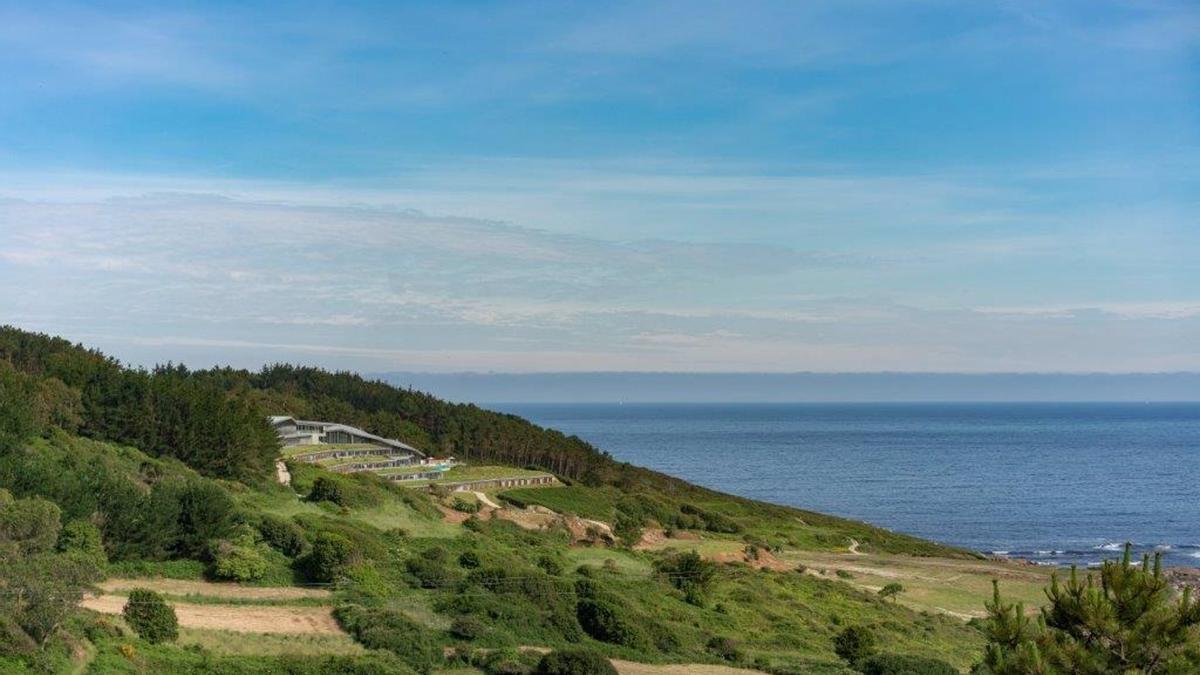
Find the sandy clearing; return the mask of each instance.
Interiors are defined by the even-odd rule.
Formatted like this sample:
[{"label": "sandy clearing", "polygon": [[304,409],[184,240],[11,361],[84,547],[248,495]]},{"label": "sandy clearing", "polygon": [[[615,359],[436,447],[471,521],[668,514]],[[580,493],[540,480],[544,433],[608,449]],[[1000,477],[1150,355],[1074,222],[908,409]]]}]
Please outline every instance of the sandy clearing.
[{"label": "sandy clearing", "polygon": [[291,475],[286,466],[285,462],[281,459],[276,461],[277,479],[279,483],[286,486],[291,484]]},{"label": "sandy clearing", "polygon": [[493,509],[501,509],[502,507],[498,504],[493,501],[483,492],[475,491],[473,493],[481,503]]},{"label": "sandy clearing", "polygon": [[[215,629],[247,633],[330,634],[337,634],[342,632],[332,614],[331,608],[323,607],[234,606],[228,605],[201,605],[185,603],[171,603],[175,610],[181,626],[191,628]],[[81,603],[82,607],[107,614],[121,614],[127,598],[114,595],[105,595],[98,597],[86,597]]]},{"label": "sandy clearing", "polygon": [[651,665],[614,659],[611,661],[621,675],[761,675],[761,671],[749,670],[717,665],[693,664]]},{"label": "sandy clearing", "polygon": [[179,596],[194,595],[221,598],[233,598],[251,600],[263,600],[324,599],[331,598],[331,592],[322,589],[287,587],[257,587],[245,586],[233,583],[220,583],[159,578],[145,579],[135,579],[113,578],[100,583],[98,587],[109,593],[117,593],[137,588],[143,588],[166,594]]}]

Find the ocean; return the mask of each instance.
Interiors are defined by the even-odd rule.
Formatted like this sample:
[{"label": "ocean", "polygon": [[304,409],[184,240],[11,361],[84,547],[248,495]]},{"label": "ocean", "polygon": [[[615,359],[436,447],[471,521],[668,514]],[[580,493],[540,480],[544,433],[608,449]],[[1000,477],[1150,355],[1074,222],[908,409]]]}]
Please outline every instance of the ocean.
[{"label": "ocean", "polygon": [[1162,550],[1166,565],[1200,566],[1200,404],[970,404],[507,404],[490,406],[583,438],[618,458],[732,494],[858,519],[894,530],[991,554],[1024,558],[1045,564],[1091,564],[1118,555],[1125,541],[1133,542],[1138,552]]}]

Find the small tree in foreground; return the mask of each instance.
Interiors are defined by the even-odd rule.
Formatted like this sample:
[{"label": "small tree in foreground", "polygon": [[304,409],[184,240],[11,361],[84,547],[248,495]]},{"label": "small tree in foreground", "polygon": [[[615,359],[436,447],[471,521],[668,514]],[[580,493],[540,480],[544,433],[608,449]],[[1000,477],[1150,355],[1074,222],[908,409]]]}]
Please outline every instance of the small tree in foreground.
[{"label": "small tree in foreground", "polygon": [[124,619],[142,638],[152,643],[175,641],[178,635],[178,622],[174,609],[168,605],[158,593],[144,589],[133,589],[123,610]]},{"label": "small tree in foreground", "polygon": [[1090,675],[1125,674],[1150,675],[1200,672],[1200,603],[1193,602],[1188,589],[1177,599],[1173,599],[1169,582],[1162,576],[1160,553],[1151,562],[1147,555],[1139,567],[1131,562],[1131,548],[1127,543],[1122,561],[1104,561],[1098,576],[1089,573],[1082,580],[1074,567],[1065,586],[1055,573],[1046,594],[1049,602],[1035,621],[1025,614],[1022,604],[1005,604],[994,581],[994,599],[985,605],[989,615],[984,627],[988,642],[982,663],[974,671],[981,675]]},{"label": "small tree in foreground", "polygon": [[902,584],[895,582],[891,582],[882,587],[878,592],[878,596],[885,599],[891,599],[894,601],[898,595],[904,591],[904,588]]}]

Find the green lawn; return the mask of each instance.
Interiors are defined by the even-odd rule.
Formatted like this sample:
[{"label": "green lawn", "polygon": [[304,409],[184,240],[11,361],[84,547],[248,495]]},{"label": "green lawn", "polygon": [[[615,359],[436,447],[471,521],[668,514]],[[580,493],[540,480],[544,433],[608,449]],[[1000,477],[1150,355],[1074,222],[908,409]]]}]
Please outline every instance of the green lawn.
[{"label": "green lawn", "polygon": [[480,480],[537,477],[551,475],[544,472],[500,466],[482,466],[460,465],[451,468],[439,482],[462,482]]}]

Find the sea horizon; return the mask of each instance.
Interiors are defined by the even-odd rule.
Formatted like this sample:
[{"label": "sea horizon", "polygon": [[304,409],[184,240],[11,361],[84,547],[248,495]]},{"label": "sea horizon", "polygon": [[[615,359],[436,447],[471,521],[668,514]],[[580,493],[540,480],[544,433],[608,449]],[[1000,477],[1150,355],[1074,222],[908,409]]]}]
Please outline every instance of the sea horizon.
[{"label": "sea horizon", "polygon": [[1138,554],[1161,552],[1167,566],[1200,566],[1200,511],[1190,498],[1190,479],[1200,467],[1200,402],[1020,402],[578,403],[512,403],[488,405],[586,440],[614,457],[731,494],[846,517],[985,554],[1051,565],[1094,565],[1118,555],[1128,541]]}]

